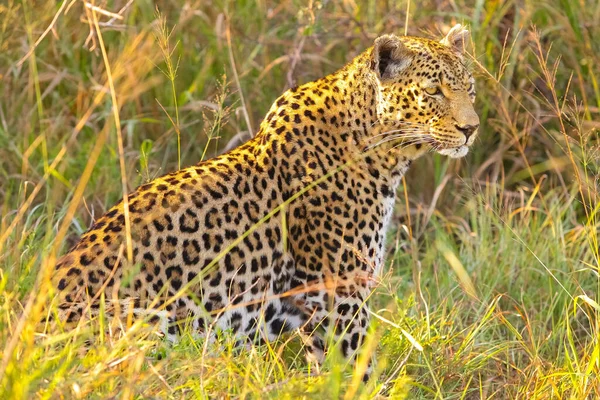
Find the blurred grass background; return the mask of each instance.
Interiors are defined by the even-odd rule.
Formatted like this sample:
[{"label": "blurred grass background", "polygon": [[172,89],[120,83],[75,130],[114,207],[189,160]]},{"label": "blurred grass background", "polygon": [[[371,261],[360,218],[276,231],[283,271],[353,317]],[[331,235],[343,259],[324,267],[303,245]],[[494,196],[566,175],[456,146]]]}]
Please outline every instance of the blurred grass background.
[{"label": "blurred grass background", "polygon": [[[600,398],[599,200],[600,26],[600,2],[592,0],[493,1],[475,0],[378,1],[374,0],[288,1],[117,0],[104,2],[7,0],[0,3],[0,347],[0,397],[7,398],[441,398],[446,399],[511,398]],[[479,139],[466,159],[451,160],[435,155],[419,160],[406,177],[406,188],[400,188],[394,230],[390,235],[389,271],[374,299],[373,337],[379,362],[374,379],[362,386],[333,354],[321,376],[309,376],[299,346],[285,342],[238,352],[226,335],[213,345],[185,337],[175,346],[166,345],[148,326],[136,326],[126,335],[96,335],[85,329],[58,335],[34,335],[35,321],[47,296],[45,268],[116,201],[142,182],[212,156],[247,139],[257,128],[274,99],[289,87],[329,74],[369,46],[383,32],[440,38],[455,23],[467,24],[473,36],[468,58],[477,81],[477,109],[482,121]],[[82,352],[86,340],[91,350]]]}]

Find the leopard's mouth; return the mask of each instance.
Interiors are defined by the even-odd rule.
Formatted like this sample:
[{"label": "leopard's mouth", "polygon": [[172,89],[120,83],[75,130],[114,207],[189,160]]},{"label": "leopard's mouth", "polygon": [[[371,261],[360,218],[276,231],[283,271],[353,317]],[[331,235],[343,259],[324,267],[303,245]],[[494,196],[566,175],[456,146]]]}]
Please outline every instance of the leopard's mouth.
[{"label": "leopard's mouth", "polygon": [[465,143],[459,143],[461,144],[453,143],[449,143],[448,141],[437,139],[439,138],[433,138],[432,142],[432,149],[438,152],[439,154],[453,158],[459,158],[463,157],[468,153],[469,149],[469,144]]},{"label": "leopard's mouth", "polygon": [[432,144],[432,149],[441,155],[448,156],[452,158],[461,158],[468,154],[469,150],[477,135],[477,131],[473,132],[468,135],[465,135],[461,132],[456,132],[456,134],[451,134],[444,132],[438,132],[432,130],[431,140]]},{"label": "leopard's mouth", "polygon": [[452,158],[461,158],[465,156],[468,152],[469,151],[469,147],[468,146],[463,144],[456,147],[451,147],[441,148],[437,150],[438,153],[442,155],[451,157]]}]

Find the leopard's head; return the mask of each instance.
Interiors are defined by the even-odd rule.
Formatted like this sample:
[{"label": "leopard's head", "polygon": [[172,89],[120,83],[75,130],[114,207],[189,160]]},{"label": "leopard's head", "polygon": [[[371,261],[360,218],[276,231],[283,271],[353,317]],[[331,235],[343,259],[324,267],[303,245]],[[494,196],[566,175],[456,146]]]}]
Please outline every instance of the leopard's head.
[{"label": "leopard's head", "polygon": [[370,67],[377,89],[377,120],[380,127],[379,132],[383,132],[390,143],[399,143],[406,146],[417,143],[435,150],[441,154],[456,158],[465,156],[478,134],[479,119],[473,107],[475,96],[474,80],[464,63],[464,45],[469,33],[460,25],[455,25],[441,41],[410,37],[398,37],[394,35],[385,35],[376,39],[370,57]]}]

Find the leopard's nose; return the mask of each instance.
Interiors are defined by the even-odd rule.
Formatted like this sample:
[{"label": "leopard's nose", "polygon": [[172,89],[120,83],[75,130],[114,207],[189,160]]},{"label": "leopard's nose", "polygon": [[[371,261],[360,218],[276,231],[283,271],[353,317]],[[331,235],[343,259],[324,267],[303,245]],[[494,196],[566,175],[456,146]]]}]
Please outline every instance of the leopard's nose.
[{"label": "leopard's nose", "polygon": [[461,132],[465,135],[465,143],[466,143],[471,135],[476,131],[479,126],[479,124],[475,124],[477,125],[465,125],[461,126],[459,125],[455,125],[456,129]]}]

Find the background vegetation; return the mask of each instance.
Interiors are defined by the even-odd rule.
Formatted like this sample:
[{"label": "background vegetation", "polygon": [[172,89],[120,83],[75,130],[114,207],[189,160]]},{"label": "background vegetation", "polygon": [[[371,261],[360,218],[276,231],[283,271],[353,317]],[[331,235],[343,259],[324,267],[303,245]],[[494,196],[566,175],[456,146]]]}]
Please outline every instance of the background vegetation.
[{"label": "background vegetation", "polygon": [[[460,0],[393,1],[361,0],[301,1],[149,0],[63,1],[5,0],[0,3],[0,363],[0,398],[353,398],[392,397],[462,399],[491,398],[600,398],[599,194],[600,26],[600,2],[593,0],[464,1]],[[394,231],[390,236],[389,271],[374,299],[373,346],[380,360],[373,380],[363,386],[333,353],[321,375],[309,376],[298,341],[293,336],[272,345],[237,352],[227,334],[214,345],[184,337],[176,346],[166,345],[151,327],[137,324],[125,334],[96,335],[87,327],[56,335],[35,334],[35,325],[47,296],[48,273],[57,254],[62,254],[123,192],[164,173],[214,155],[246,139],[256,129],[273,100],[288,87],[331,73],[371,44],[376,35],[390,33],[438,37],[457,21],[469,25],[472,35],[469,59],[478,83],[477,109],[482,119],[480,138],[467,158],[453,161],[436,155],[420,160],[411,170],[400,192]]]}]

